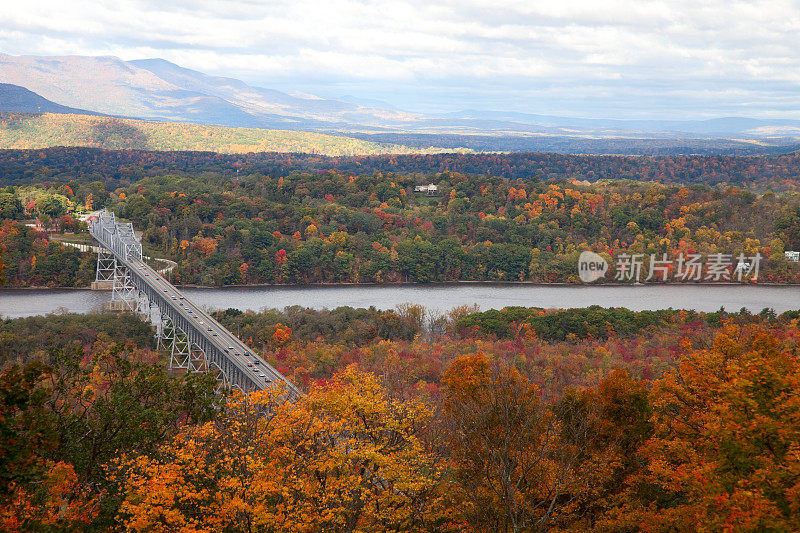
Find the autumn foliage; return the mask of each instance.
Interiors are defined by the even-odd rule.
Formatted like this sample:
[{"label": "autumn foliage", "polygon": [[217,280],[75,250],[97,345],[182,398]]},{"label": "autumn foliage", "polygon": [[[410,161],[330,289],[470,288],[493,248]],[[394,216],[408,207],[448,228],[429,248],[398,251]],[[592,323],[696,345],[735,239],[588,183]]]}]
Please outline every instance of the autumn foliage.
[{"label": "autumn foliage", "polygon": [[[61,347],[49,355],[8,352],[25,364],[5,360],[0,382],[0,529],[6,531],[54,530],[207,531],[601,531],[793,531],[800,528],[800,363],[796,354],[800,339],[796,315],[699,314],[676,312],[638,330],[603,338],[546,339],[519,327],[514,338],[497,339],[489,335],[382,340],[345,345],[345,341],[303,340],[313,332],[302,325],[282,345],[268,347],[264,355],[303,384],[306,394],[294,403],[280,403],[280,390],[215,397],[209,376],[168,376],[154,352],[113,343],[102,333],[81,348],[54,337]],[[286,314],[271,327],[258,326],[265,339],[299,321]],[[9,321],[0,334],[22,337],[32,319]],[[421,311],[409,305],[390,314],[403,320],[423,322]],[[221,314],[246,325],[254,316]],[[462,308],[451,319],[456,323],[470,312]]]},{"label": "autumn foliage", "polygon": [[[796,194],[798,156],[766,158],[685,157],[681,158],[641,158],[566,156],[551,154],[460,155],[328,160],[313,156],[190,154],[117,153],[76,150],[10,153],[0,158],[0,219],[22,220],[37,217],[48,229],[80,229],[76,216],[90,203],[93,209],[107,207],[142,231],[145,248],[177,262],[172,280],[188,284],[215,285],[285,283],[369,283],[479,281],[579,282],[576,267],[580,253],[588,248],[610,260],[622,254],[642,254],[646,274],[654,258],[677,259],[680,254],[761,256],[758,282],[800,282],[800,265],[786,258],[784,252],[800,249],[800,203]],[[81,285],[90,280],[91,255],[48,246],[45,255],[61,254],[60,261],[48,264],[37,232],[25,228],[3,255],[10,285]],[[417,186],[430,183],[438,187],[433,195],[415,191]],[[57,174],[44,182],[34,176]],[[667,281],[676,281],[674,268]]]},{"label": "autumn foliage", "polygon": [[646,461],[641,469],[630,476],[619,507],[610,513],[606,525],[615,530],[645,523],[650,531],[690,530],[700,523],[709,530],[728,531],[787,531],[800,529],[800,364],[796,349],[799,334],[795,327],[785,331],[728,325],[708,348],[692,349],[688,347],[679,367],[654,384],[651,394],[653,433],[638,451]]}]

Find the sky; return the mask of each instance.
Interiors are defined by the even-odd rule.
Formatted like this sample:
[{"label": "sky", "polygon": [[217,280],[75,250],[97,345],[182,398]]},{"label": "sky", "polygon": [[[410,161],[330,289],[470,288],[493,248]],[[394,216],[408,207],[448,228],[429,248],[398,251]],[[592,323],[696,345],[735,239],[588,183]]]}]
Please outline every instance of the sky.
[{"label": "sky", "polygon": [[376,99],[403,110],[430,113],[476,109],[601,118],[703,118],[733,116],[800,119],[800,0],[733,2],[729,0],[652,1],[644,0],[524,0],[520,1],[314,0],[121,0],[98,2],[79,0],[0,0],[0,51],[16,55],[113,55],[125,60],[158,57],[211,74],[237,77],[255,86],[336,98],[348,95],[363,99]]}]

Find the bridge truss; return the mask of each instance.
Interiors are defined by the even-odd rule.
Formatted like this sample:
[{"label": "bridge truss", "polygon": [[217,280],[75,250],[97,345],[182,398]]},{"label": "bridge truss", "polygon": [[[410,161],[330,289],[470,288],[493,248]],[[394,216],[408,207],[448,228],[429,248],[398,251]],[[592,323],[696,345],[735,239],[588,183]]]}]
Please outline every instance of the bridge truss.
[{"label": "bridge truss", "polygon": [[166,348],[170,355],[170,369],[183,369],[188,372],[210,372],[218,379],[220,389],[233,388],[246,392],[283,386],[287,399],[294,399],[301,394],[296,386],[207,313],[189,300],[175,287],[144,262],[141,243],[135,234],[132,223],[119,223],[114,214],[104,209],[90,221],[89,232],[98,244],[96,281],[113,283],[111,304],[114,308],[140,314],[155,325],[158,348]]}]

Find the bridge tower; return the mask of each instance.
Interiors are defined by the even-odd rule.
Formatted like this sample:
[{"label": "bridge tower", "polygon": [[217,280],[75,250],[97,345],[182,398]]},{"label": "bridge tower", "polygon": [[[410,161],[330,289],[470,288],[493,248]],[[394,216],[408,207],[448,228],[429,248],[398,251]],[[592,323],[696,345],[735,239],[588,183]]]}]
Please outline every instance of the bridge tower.
[{"label": "bridge tower", "polygon": [[95,281],[92,285],[92,290],[101,290],[113,288],[114,277],[117,267],[116,257],[109,251],[103,247],[99,247],[98,251],[96,273],[96,277]]}]

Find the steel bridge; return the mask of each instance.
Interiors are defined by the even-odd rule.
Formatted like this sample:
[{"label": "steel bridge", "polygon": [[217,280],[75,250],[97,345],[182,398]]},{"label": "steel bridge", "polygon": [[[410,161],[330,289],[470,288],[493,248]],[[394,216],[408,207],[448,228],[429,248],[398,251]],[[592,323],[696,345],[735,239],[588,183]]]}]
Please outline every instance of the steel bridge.
[{"label": "steel bridge", "polygon": [[288,399],[296,399],[301,394],[295,385],[270,365],[207,313],[189,300],[175,287],[144,262],[141,243],[135,234],[132,223],[119,223],[114,214],[104,209],[89,220],[89,232],[99,245],[96,281],[113,284],[111,303],[115,308],[141,314],[156,325],[157,345],[170,351],[170,369],[184,369],[188,372],[211,372],[217,377],[221,388],[234,388],[247,392],[283,386]]}]

